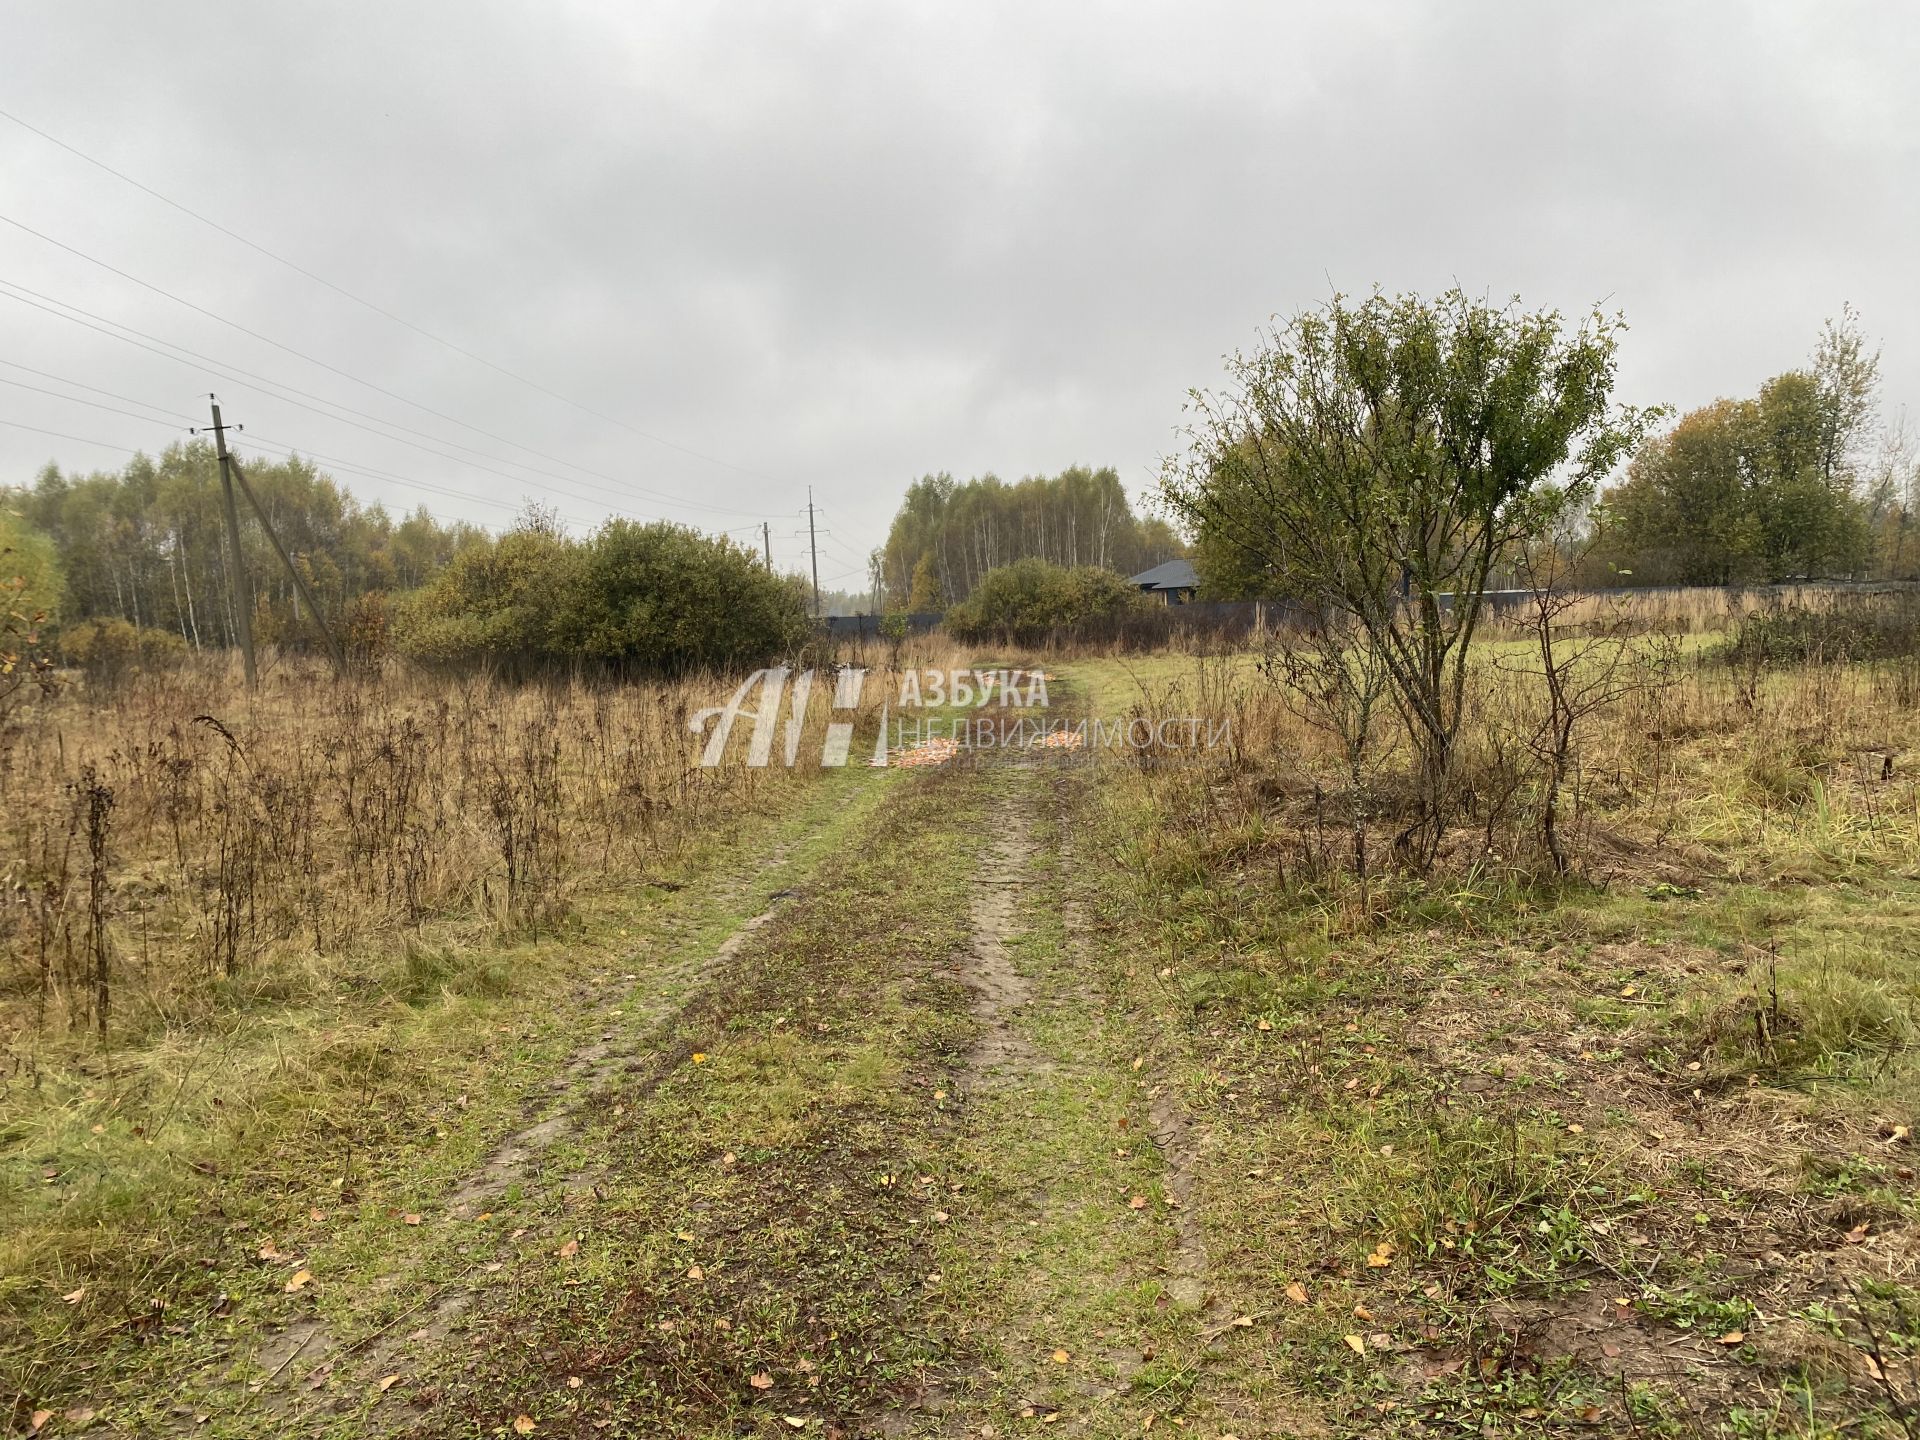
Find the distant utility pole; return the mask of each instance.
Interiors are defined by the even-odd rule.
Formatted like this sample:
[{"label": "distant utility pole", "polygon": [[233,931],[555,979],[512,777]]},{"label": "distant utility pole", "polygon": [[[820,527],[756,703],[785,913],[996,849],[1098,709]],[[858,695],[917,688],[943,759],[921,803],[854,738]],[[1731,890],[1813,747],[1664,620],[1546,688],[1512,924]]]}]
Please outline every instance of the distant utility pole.
[{"label": "distant utility pole", "polygon": [[770,522],[763,522],[763,552],[767,571],[771,573],[773,569],[771,557],[770,542]]},{"label": "distant utility pole", "polygon": [[809,537],[812,566],[813,590],[813,611],[815,619],[820,617],[821,609],[818,573],[817,542],[815,530],[814,506],[812,500],[811,487],[809,487],[808,515],[809,525]]},{"label": "distant utility pole", "polygon": [[[292,560],[248,482],[237,460],[229,454],[224,438],[224,427],[217,402],[210,397],[217,452],[221,467],[227,531],[234,562],[235,587],[239,592],[246,589],[246,574],[241,554],[234,488],[236,482],[319,631],[338,674],[345,672],[345,656],[306,580]],[[249,609],[238,594],[235,599],[247,681],[250,688],[257,684],[257,678]]]},{"label": "distant utility pole", "polygon": [[232,463],[224,436],[225,428],[217,400],[210,396],[213,430],[221,475],[226,532],[229,550],[229,594],[243,657],[245,681],[250,690],[257,686],[257,671],[251,623],[250,589],[241,544],[232,473]]}]

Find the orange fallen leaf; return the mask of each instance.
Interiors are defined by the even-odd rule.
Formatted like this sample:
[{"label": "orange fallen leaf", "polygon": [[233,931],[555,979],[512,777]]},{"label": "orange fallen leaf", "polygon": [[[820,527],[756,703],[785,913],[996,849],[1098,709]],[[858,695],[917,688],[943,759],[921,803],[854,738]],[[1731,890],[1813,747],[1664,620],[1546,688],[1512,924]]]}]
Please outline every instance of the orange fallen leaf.
[{"label": "orange fallen leaf", "polygon": [[284,1289],[285,1293],[294,1293],[305,1287],[313,1278],[312,1273],[306,1269],[300,1269],[285,1284]]},{"label": "orange fallen leaf", "polygon": [[401,1377],[397,1372],[384,1377],[377,1383],[377,1388],[381,1393],[385,1393],[398,1383]]},{"label": "orange fallen leaf", "polygon": [[705,1063],[708,1057],[705,1052],[693,1052],[691,1058],[693,1063],[697,1065]]},{"label": "orange fallen leaf", "polygon": [[516,1434],[525,1435],[530,1434],[537,1428],[536,1423],[531,1416],[523,1413],[515,1418],[511,1425]]},{"label": "orange fallen leaf", "polygon": [[1727,1332],[1718,1337],[1718,1343],[1731,1346],[1738,1345],[1744,1342],[1745,1336],[1743,1330],[1735,1329]]},{"label": "orange fallen leaf", "polygon": [[417,1226],[422,1223],[420,1214],[416,1213],[409,1213],[402,1216],[403,1223],[409,1226]]},{"label": "orange fallen leaf", "polygon": [[1144,1209],[1148,1203],[1145,1197],[1137,1194],[1131,1197],[1128,1203],[1130,1209],[1137,1211]]},{"label": "orange fallen leaf", "polygon": [[1309,1303],[1306,1288],[1299,1282],[1295,1281],[1288,1284],[1285,1289],[1286,1298],[1293,1303],[1299,1305],[1305,1305]]},{"label": "orange fallen leaf", "polygon": [[1054,1364],[1067,1364],[1071,1358],[1070,1352],[1062,1348],[1057,1348],[1052,1354],[1051,1358]]},{"label": "orange fallen leaf", "polygon": [[1344,1337],[1344,1343],[1357,1354],[1365,1356],[1366,1351],[1366,1344],[1363,1338],[1357,1334],[1349,1334]]},{"label": "orange fallen leaf", "polygon": [[749,1385],[758,1390],[767,1390],[772,1388],[775,1382],[770,1374],[762,1372],[750,1376]]},{"label": "orange fallen leaf", "polygon": [[37,1435],[47,1422],[53,1418],[54,1411],[49,1410],[39,1410],[31,1413],[28,1435]]},{"label": "orange fallen leaf", "polygon": [[580,1244],[577,1238],[571,1238],[560,1247],[557,1253],[561,1258],[571,1258],[579,1252]]},{"label": "orange fallen leaf", "polygon": [[704,1273],[702,1267],[696,1264],[689,1267],[686,1273],[686,1278],[697,1281],[704,1279]]}]

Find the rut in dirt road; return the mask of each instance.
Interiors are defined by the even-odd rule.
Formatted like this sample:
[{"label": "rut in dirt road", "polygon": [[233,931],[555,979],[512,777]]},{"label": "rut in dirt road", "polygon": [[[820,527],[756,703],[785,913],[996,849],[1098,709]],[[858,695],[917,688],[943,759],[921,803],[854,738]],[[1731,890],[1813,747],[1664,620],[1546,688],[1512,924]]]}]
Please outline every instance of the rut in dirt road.
[{"label": "rut in dirt road", "polygon": [[980,1025],[980,1034],[969,1054],[964,1084],[970,1092],[1016,1083],[1020,1075],[1048,1067],[1046,1061],[1011,1023],[1015,1014],[1032,1000],[1030,983],[1013,964],[1008,947],[1021,928],[1020,913],[1029,867],[1035,852],[1027,816],[1019,803],[1008,803],[995,815],[999,838],[982,856],[973,879],[970,915],[973,942],[962,960],[961,977],[974,993],[973,1014]]}]

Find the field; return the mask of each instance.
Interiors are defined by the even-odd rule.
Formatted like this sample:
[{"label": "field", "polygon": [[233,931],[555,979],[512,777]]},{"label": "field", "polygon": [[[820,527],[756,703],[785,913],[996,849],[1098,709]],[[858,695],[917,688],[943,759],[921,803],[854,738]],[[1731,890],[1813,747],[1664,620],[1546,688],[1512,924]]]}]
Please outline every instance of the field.
[{"label": "field", "polygon": [[[1562,815],[1564,873],[1541,844],[1537,693],[1519,629],[1483,638],[1459,761],[1465,799],[1428,875],[1392,863],[1405,759],[1390,748],[1361,769],[1254,653],[967,655],[933,644],[874,652],[851,765],[821,768],[822,690],[787,766],[703,765],[688,720],[733,683],[526,687],[395,674],[336,687],[283,664],[251,702],[224,671],[174,670],[15,712],[4,742],[6,949],[0,980],[0,1372],[17,1432],[53,1435],[1332,1435],[1895,1436],[1920,1424],[1913,1149],[1920,840],[1913,663],[1830,653],[1727,657],[1726,618],[1662,615],[1641,630],[1675,629],[1574,735]],[[1104,723],[1083,745],[971,748],[877,769],[863,759],[904,670],[1046,666],[1049,721]]]}]

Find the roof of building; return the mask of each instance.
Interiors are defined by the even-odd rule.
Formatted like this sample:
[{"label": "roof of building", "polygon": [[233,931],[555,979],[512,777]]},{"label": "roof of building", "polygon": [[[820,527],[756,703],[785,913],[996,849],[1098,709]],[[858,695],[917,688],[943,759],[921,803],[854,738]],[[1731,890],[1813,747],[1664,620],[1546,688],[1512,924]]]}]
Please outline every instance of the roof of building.
[{"label": "roof of building", "polygon": [[1199,582],[1197,573],[1190,561],[1182,558],[1168,561],[1131,577],[1129,583],[1148,590],[1197,589]]}]

